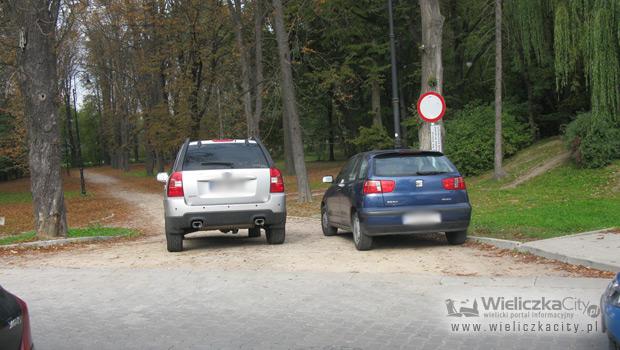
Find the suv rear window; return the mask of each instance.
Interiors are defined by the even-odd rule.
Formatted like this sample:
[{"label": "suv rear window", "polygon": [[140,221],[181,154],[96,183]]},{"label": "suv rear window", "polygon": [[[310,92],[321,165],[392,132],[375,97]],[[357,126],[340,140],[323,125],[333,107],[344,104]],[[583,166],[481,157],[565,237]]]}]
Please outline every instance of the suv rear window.
[{"label": "suv rear window", "polygon": [[187,150],[183,164],[183,170],[202,170],[235,169],[269,168],[268,162],[261,148],[255,143],[224,143],[220,144],[214,144],[190,145]]},{"label": "suv rear window", "polygon": [[421,154],[412,154],[410,155],[394,155],[382,156],[374,158],[375,167],[374,174],[378,176],[404,176],[431,175],[443,173],[447,173],[456,171],[444,156],[440,156]]}]

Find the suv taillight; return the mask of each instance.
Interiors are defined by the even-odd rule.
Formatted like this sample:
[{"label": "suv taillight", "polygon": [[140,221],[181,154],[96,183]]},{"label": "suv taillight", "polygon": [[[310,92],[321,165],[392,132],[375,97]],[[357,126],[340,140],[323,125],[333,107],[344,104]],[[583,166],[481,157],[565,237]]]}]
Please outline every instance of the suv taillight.
[{"label": "suv taillight", "polygon": [[32,350],[32,340],[31,329],[30,324],[29,313],[27,305],[24,301],[17,297],[15,298],[21,309],[22,313],[21,312],[22,326],[22,341],[21,345],[20,350]]},{"label": "suv taillight", "polygon": [[442,180],[443,186],[444,189],[449,190],[465,190],[466,186],[463,177],[454,177],[452,178],[446,178]]},{"label": "suv taillight", "polygon": [[279,169],[275,168],[270,168],[270,192],[273,193],[283,193],[284,191],[284,184],[282,175]]},{"label": "suv taillight", "polygon": [[167,196],[170,197],[183,197],[184,195],[183,185],[182,178],[182,173],[180,172],[174,172],[170,177],[168,184],[167,192]]},{"label": "suv taillight", "polygon": [[395,187],[395,181],[391,180],[368,180],[364,182],[363,191],[364,194],[385,193],[393,192]]}]

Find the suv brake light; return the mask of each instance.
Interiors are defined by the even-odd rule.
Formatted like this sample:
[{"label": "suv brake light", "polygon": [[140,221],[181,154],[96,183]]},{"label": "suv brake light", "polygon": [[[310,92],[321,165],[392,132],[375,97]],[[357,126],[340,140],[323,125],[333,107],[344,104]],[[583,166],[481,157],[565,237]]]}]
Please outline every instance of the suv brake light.
[{"label": "suv brake light", "polygon": [[391,180],[368,180],[364,182],[363,191],[364,194],[385,193],[389,193],[394,191],[395,185],[395,181]]},{"label": "suv brake light", "polygon": [[447,190],[465,190],[466,186],[463,177],[455,177],[451,178],[446,178],[442,180],[443,188]]},{"label": "suv brake light", "polygon": [[232,139],[215,139],[210,141],[213,141],[211,142],[218,143],[224,143],[233,142],[236,140]]},{"label": "suv brake light", "polygon": [[167,192],[167,196],[170,197],[183,197],[184,195],[183,185],[182,178],[182,172],[174,172],[170,177],[168,184]]},{"label": "suv brake light", "polygon": [[282,175],[279,169],[278,169],[274,167],[270,169],[270,192],[273,193],[283,193],[284,191],[284,184]]}]

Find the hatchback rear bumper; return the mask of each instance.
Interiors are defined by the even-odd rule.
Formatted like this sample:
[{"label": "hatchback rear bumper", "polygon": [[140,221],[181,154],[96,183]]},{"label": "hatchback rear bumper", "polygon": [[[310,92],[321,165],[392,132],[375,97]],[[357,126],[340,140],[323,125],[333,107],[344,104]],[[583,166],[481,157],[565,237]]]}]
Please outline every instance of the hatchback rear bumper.
[{"label": "hatchback rear bumper", "polygon": [[[471,205],[468,203],[461,203],[457,204],[402,207],[370,208],[359,210],[360,225],[365,234],[372,236],[399,234],[415,234],[441,232],[450,232],[467,230],[470,223],[471,215]],[[435,212],[440,214],[441,218],[441,222],[436,224],[412,225],[403,225],[403,215],[416,212]]]}]

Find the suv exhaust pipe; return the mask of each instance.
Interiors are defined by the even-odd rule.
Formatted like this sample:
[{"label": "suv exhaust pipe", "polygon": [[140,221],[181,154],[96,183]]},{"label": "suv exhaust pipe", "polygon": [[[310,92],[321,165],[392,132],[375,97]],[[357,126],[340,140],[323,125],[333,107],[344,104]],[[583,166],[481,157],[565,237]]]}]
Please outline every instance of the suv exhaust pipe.
[{"label": "suv exhaust pipe", "polygon": [[260,227],[264,226],[265,222],[265,219],[263,218],[256,218],[254,221],[255,226]]},{"label": "suv exhaust pipe", "polygon": [[191,222],[191,225],[193,229],[201,229],[203,226],[203,222],[200,220],[195,220]]}]

